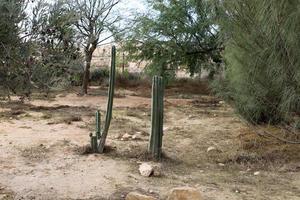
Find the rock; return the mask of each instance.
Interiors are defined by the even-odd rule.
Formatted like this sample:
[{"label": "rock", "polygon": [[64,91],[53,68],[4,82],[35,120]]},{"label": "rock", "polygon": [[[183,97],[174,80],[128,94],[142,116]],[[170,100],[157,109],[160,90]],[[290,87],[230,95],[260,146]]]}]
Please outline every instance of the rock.
[{"label": "rock", "polygon": [[216,147],[212,146],[210,146],[209,148],[208,146],[207,153],[214,152],[218,152],[219,151]]},{"label": "rock", "polygon": [[122,135],[121,134],[117,134],[114,138],[115,139],[121,139],[122,137]]},{"label": "rock", "polygon": [[147,191],[151,194],[154,194],[154,191],[150,189]]},{"label": "rock", "polygon": [[153,166],[153,176],[158,177],[162,176],[163,174],[162,165],[158,163],[158,164],[151,165]]},{"label": "rock", "polygon": [[124,140],[129,140],[132,136],[129,134],[127,133],[123,135],[122,138]]},{"label": "rock", "polygon": [[139,171],[142,176],[149,177],[151,176],[154,170],[153,166],[148,163],[142,163],[139,167]]},{"label": "rock", "polygon": [[130,192],[126,197],[126,199],[124,200],[158,200],[155,198],[150,196],[139,194],[141,193],[134,192]]},{"label": "rock", "polygon": [[254,172],[254,176],[256,176],[260,175],[260,172],[258,171],[256,172]]},{"label": "rock", "polygon": [[242,192],[238,189],[235,189],[235,193],[240,193]]},{"label": "rock", "polygon": [[203,198],[198,190],[194,188],[188,187],[178,187],[180,188],[176,188],[172,189],[168,198],[168,200],[203,200]]},{"label": "rock", "polygon": [[169,130],[169,127],[164,127],[163,130],[164,132]]},{"label": "rock", "polygon": [[132,136],[132,139],[135,140],[141,140],[141,138],[137,135],[136,134]]},{"label": "rock", "polygon": [[224,167],[226,165],[223,163],[219,163],[217,164],[221,167]]},{"label": "rock", "polygon": [[134,134],[134,135],[138,136],[140,138],[148,137],[150,134],[147,132],[141,131],[139,131]]},{"label": "rock", "polygon": [[150,177],[150,176],[159,177],[163,175],[162,165],[159,163],[141,163],[139,169],[141,175],[143,176]]},{"label": "rock", "polygon": [[162,165],[159,163],[152,163],[148,162],[150,163],[141,163],[139,169],[141,175],[144,176],[148,177],[150,176],[159,177],[163,175]]}]

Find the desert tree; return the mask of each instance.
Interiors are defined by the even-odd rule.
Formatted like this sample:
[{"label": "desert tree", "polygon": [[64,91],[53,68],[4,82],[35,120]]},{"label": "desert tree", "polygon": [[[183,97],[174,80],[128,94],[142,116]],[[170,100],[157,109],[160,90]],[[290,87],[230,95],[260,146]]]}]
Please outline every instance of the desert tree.
[{"label": "desert tree", "polygon": [[28,78],[30,79],[30,86],[37,90],[48,94],[50,90],[69,86],[71,83],[71,79],[72,75],[76,70],[80,71],[82,65],[79,47],[76,42],[75,31],[72,24],[73,16],[71,12],[69,12],[68,5],[63,1],[56,1],[49,3],[42,0],[34,2],[27,11],[28,15],[22,28],[24,31],[22,38],[23,43],[27,45],[27,53],[30,59]]},{"label": "desert tree", "polygon": [[222,61],[220,53],[222,49],[222,44],[219,38],[219,30],[215,23],[215,11],[213,1],[201,0],[167,0],[163,1],[147,0],[148,12],[140,14],[133,20],[132,31],[126,34],[126,40],[125,49],[130,55],[132,59],[139,60],[146,60],[149,64],[146,70],[153,74],[161,75],[166,78],[169,76],[174,75],[174,71],[180,67],[184,68],[192,75],[201,73],[201,69],[206,68],[213,73]]},{"label": "desert tree", "polygon": [[75,25],[78,34],[83,45],[85,60],[85,66],[83,78],[82,89],[82,94],[87,94],[88,87],[90,74],[90,70],[93,54],[96,49],[98,45],[110,39],[114,36],[116,28],[116,24],[120,19],[119,15],[118,15],[113,12],[115,7],[119,4],[120,0],[70,0],[69,3],[70,10],[73,12],[75,19],[74,25]]}]

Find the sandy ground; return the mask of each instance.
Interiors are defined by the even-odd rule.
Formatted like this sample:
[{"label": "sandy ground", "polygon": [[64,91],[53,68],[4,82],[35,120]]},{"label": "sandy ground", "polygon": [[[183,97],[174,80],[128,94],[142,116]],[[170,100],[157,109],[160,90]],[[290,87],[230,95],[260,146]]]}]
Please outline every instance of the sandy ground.
[{"label": "sandy ground", "polygon": [[[152,177],[148,178],[140,176],[138,172],[139,163],[147,160],[146,152],[150,128],[150,98],[136,95],[135,90],[120,90],[115,100],[112,123],[107,143],[109,147],[108,153],[101,155],[82,154],[89,141],[89,134],[94,128],[94,113],[96,109],[100,109],[103,116],[106,105],[106,91],[98,88],[92,88],[90,95],[82,97],[78,96],[74,93],[60,93],[54,98],[48,100],[36,99],[22,104],[15,102],[2,102],[0,110],[0,199],[123,199],[127,192],[137,190],[164,199],[171,188],[178,186],[190,186],[198,188],[203,194],[207,200],[269,200],[300,200],[300,166],[299,145],[280,144],[270,138],[261,138],[254,134],[234,113],[231,107],[211,96],[196,94],[177,95],[176,93],[168,93],[165,102],[165,116],[163,149],[164,157],[162,164],[164,173],[162,177]],[[120,139],[125,133],[138,135],[138,140],[125,141]],[[219,151],[206,152],[209,146],[215,146]],[[259,172],[258,176],[253,174]]]}]

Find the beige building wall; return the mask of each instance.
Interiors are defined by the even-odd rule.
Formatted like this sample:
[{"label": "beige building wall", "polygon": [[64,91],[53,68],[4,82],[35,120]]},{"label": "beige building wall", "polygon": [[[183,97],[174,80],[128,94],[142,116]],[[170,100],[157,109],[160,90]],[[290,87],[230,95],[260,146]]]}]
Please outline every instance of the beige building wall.
[{"label": "beige building wall", "polygon": [[[93,55],[92,64],[92,69],[99,68],[108,68],[110,67],[111,59],[111,49],[113,44],[107,44],[109,45],[104,45],[97,48],[94,53]],[[143,71],[143,70],[147,64],[147,62],[143,61],[141,62],[132,62],[126,63],[125,68],[128,72],[135,73],[139,73]],[[123,60],[123,52],[118,51],[118,45],[116,45],[117,47],[117,69],[122,72]],[[178,78],[179,77],[183,78],[185,77],[189,77],[189,74],[184,70],[180,70],[176,72]],[[205,78],[208,76],[208,72],[206,70],[202,70],[201,78]],[[125,56],[125,61],[126,59],[126,53]]]},{"label": "beige building wall", "polygon": [[[92,64],[92,69],[97,68],[109,68],[111,61],[111,49],[113,44],[106,44],[108,45],[99,46],[95,51],[93,55]],[[147,63],[145,62],[129,62],[124,65],[126,70],[133,73],[136,72],[142,72],[142,71],[145,67]],[[122,70],[123,62],[123,52],[118,51],[118,45],[116,45],[117,47],[117,68],[121,70]],[[126,54],[124,54],[124,57],[126,61]]]},{"label": "beige building wall", "polygon": [[92,62],[92,66],[95,67],[106,67],[110,66],[111,58],[111,51],[112,45],[104,45],[106,46],[101,46],[96,49],[93,55]]}]

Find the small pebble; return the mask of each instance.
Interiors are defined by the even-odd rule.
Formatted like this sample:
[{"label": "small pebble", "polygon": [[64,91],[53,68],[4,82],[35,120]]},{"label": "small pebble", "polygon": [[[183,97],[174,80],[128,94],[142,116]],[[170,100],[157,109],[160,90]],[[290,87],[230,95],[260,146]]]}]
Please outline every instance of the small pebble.
[{"label": "small pebble", "polygon": [[256,176],[260,175],[260,172],[258,171],[256,172],[254,172],[254,176]]}]

